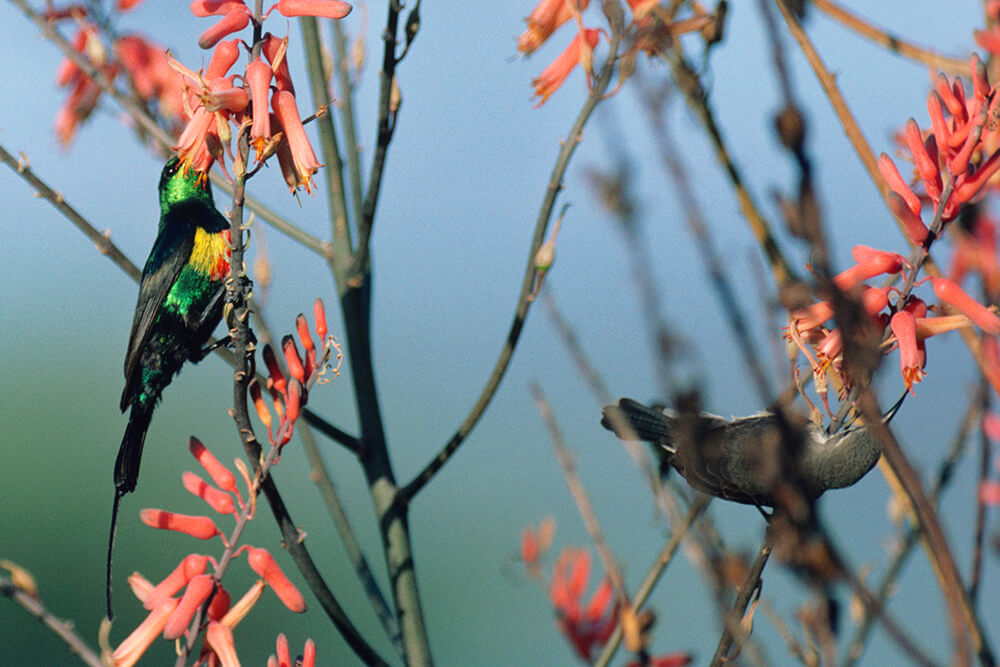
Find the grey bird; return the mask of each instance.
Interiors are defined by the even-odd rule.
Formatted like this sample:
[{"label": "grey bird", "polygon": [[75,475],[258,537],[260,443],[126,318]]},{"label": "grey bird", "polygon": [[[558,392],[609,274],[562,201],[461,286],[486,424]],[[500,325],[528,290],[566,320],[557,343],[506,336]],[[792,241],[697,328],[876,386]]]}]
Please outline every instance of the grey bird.
[{"label": "grey bird", "polygon": [[[853,425],[831,434],[811,422],[794,426],[770,411],[731,420],[707,413],[679,413],[673,410],[650,407],[628,398],[621,398],[617,405],[607,406],[603,409],[601,424],[622,439],[646,441],[653,444],[665,463],[674,468],[694,488],[711,496],[759,507],[775,507],[774,489],[783,481],[787,481],[789,469],[798,477],[797,485],[811,501],[827,490],[852,486],[871,470],[881,455],[881,444],[866,425]],[[882,419],[887,423],[901,406],[905,394]],[[788,466],[787,451],[799,453],[797,466]]]}]

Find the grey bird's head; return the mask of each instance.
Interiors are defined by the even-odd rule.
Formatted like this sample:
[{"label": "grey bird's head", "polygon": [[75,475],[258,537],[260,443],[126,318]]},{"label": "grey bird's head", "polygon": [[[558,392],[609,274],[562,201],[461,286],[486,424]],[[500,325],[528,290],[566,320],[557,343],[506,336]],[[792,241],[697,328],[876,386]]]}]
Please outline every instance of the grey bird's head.
[{"label": "grey bird's head", "polygon": [[[796,453],[797,464],[792,469],[800,489],[810,499],[815,499],[828,489],[850,487],[871,470],[881,456],[881,444],[866,425],[853,425],[831,435],[811,422],[793,423],[769,411],[731,420],[703,412],[687,414],[648,406],[623,397],[617,404],[603,408],[601,424],[623,440],[639,440],[652,443],[664,462],[676,470],[694,489],[715,497],[760,507],[774,507],[774,490],[787,478],[789,470],[788,452]],[[902,403],[902,397],[884,417],[885,422],[891,419]]]}]

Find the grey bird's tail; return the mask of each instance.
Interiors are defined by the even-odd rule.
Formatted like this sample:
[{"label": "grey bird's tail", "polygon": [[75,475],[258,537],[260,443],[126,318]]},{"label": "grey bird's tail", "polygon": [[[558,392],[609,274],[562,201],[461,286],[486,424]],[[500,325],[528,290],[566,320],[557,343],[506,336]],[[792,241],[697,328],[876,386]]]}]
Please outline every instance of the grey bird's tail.
[{"label": "grey bird's tail", "polygon": [[602,412],[601,425],[613,432],[621,439],[646,441],[661,446],[671,452],[675,449],[671,445],[671,420],[659,409],[650,407],[628,398],[621,398],[617,405],[606,406]]}]

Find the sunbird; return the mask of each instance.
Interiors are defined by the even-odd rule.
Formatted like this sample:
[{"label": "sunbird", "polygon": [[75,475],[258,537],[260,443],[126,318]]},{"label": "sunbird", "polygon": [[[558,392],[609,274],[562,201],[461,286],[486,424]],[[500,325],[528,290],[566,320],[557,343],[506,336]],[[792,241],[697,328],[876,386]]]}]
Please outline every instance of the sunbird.
[{"label": "sunbird", "polygon": [[[799,429],[785,424],[773,412],[761,412],[751,416],[729,420],[705,412],[684,416],[671,409],[649,407],[631,399],[623,398],[616,404],[603,409],[601,424],[622,439],[646,441],[653,444],[661,461],[674,469],[696,490],[723,499],[760,507],[773,507],[775,503],[773,492],[780,469],[781,442],[783,438],[796,435],[802,439],[798,469],[804,491],[811,500],[828,490],[848,487],[859,481],[878,462],[882,449],[881,443],[866,424],[854,424],[831,435],[811,421]],[[906,393],[882,418],[887,424],[900,408]]]},{"label": "sunbird", "polygon": [[231,250],[228,220],[215,208],[211,187],[206,175],[185,167],[175,156],[164,166],[158,188],[161,213],[156,240],[143,269],[124,369],[125,384],[120,403],[121,411],[132,408],[115,464],[114,479],[116,489],[112,513],[107,565],[107,617],[111,619],[111,565],[118,510],[121,498],[135,489],[145,437],[155,407],[164,389],[187,361],[198,362],[208,353],[204,346],[221,318]]}]

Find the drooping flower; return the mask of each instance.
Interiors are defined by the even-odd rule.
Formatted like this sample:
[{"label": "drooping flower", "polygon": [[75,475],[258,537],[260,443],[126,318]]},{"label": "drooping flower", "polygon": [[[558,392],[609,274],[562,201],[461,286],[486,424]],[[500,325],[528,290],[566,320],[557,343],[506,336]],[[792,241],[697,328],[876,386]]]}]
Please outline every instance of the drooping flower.
[{"label": "drooping flower", "polygon": [[275,118],[284,132],[284,140],[279,144],[278,151],[279,162],[283,174],[291,192],[301,187],[311,194],[313,186],[312,176],[322,166],[317,159],[303,127],[294,95],[290,91],[279,90],[271,96],[271,104]]},{"label": "drooping flower", "polygon": [[893,333],[899,346],[901,373],[907,390],[913,393],[913,385],[921,381],[925,374],[922,368],[926,362],[926,354],[921,352],[916,333],[916,322],[913,313],[903,310],[893,314],[890,323]]},{"label": "drooping flower", "polygon": [[617,625],[619,608],[615,601],[610,582],[606,579],[601,582],[587,603],[583,605],[583,596],[587,588],[591,563],[590,552],[582,549],[566,549],[561,553],[552,574],[550,597],[556,612],[559,628],[570,641],[579,656],[589,662],[594,649],[604,645]]},{"label": "drooping flower", "polygon": [[178,604],[178,599],[168,598],[151,612],[147,617],[112,653],[112,659],[115,667],[131,667],[136,664],[149,647],[162,632],[170,616]]},{"label": "drooping flower", "polygon": [[[544,104],[547,100],[562,84],[577,65],[592,62],[592,51],[598,44],[601,30],[595,29],[585,29],[578,32],[567,47],[532,83],[535,90],[534,97],[542,98],[536,103],[536,108]],[[591,73],[587,70],[588,78]]]},{"label": "drooping flower", "polygon": [[527,28],[518,39],[518,50],[527,56],[536,50],[560,27],[589,6],[589,0],[541,0],[526,20]]}]

